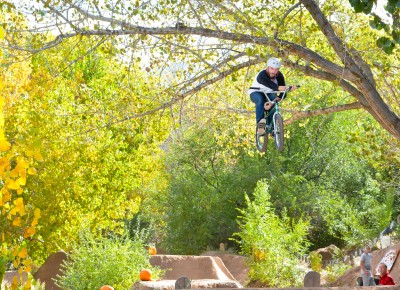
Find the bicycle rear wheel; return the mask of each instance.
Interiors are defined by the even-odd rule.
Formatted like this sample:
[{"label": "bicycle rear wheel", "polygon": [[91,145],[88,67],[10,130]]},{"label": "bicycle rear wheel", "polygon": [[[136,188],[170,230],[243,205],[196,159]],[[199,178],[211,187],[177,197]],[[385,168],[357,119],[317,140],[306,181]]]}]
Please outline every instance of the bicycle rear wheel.
[{"label": "bicycle rear wheel", "polygon": [[275,142],[276,148],[278,151],[282,151],[284,146],[284,128],[282,116],[279,114],[275,114],[274,117],[275,122],[274,135]]},{"label": "bicycle rear wheel", "polygon": [[268,141],[268,133],[260,134],[259,134],[256,129],[256,143],[258,151],[262,153],[263,152],[265,152],[267,147]]}]

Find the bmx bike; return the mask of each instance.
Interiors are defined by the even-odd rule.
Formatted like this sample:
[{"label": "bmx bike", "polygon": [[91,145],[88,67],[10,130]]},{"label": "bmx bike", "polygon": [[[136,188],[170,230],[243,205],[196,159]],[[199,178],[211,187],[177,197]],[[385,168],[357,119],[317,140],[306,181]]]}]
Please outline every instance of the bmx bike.
[{"label": "bmx bike", "polygon": [[[268,144],[268,136],[271,135],[274,140],[275,146],[278,151],[282,151],[284,147],[284,125],[282,116],[279,110],[279,103],[284,99],[286,95],[291,89],[289,86],[286,90],[282,91],[261,91],[265,94],[267,102],[271,103],[272,107],[268,111],[264,111],[264,117],[266,120],[265,133],[258,133],[258,125],[256,131],[256,142],[257,148],[259,152],[265,152]],[[269,98],[268,94],[279,94],[281,93],[283,94],[280,101],[273,101]],[[269,121],[270,118],[273,121]],[[272,114],[272,118],[270,117]]]}]

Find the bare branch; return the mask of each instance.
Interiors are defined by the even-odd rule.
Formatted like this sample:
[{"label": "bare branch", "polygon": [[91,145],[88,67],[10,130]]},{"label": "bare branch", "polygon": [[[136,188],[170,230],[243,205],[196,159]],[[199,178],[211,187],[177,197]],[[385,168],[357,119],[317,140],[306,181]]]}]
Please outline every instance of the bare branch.
[{"label": "bare branch", "polygon": [[291,111],[282,109],[282,111],[286,111],[291,113],[292,117],[286,120],[285,119],[285,124],[290,124],[302,118],[318,116],[322,115],[326,115],[343,111],[353,110],[358,109],[362,109],[361,103],[357,102],[353,102],[355,103],[352,103],[341,105],[325,108],[316,110],[302,111]]},{"label": "bare branch", "polygon": [[293,5],[286,11],[279,24],[278,26],[277,24],[277,28],[275,32],[274,33],[274,38],[277,38],[278,36],[279,31],[279,27],[283,26],[285,20],[288,15],[295,9],[301,5],[301,3],[299,2]]},{"label": "bare branch", "polygon": [[288,61],[283,61],[286,66],[302,71],[305,74],[311,77],[328,81],[333,82],[338,82],[342,88],[354,97],[358,99],[363,106],[368,107],[368,103],[365,98],[359,90],[348,82],[343,79],[325,71],[317,70],[313,69],[309,66],[304,66]]},{"label": "bare branch", "polygon": [[300,0],[301,2],[307,9],[316,22],[330,44],[343,63],[345,67],[349,69],[354,76],[359,76],[353,82],[364,96],[366,101],[368,102],[368,110],[371,114],[381,125],[395,137],[400,139],[400,119],[382,99],[376,88],[376,84],[372,76],[372,74],[367,64],[366,64],[355,50],[347,50],[345,44],[335,33],[331,25],[314,0]]},{"label": "bare branch", "polygon": [[189,5],[191,9],[199,23],[200,27],[204,27],[204,26],[201,19],[196,11],[196,10],[193,6],[192,2],[189,0],[188,1]]},{"label": "bare branch", "polygon": [[[314,110],[301,111],[284,109],[285,108],[280,108],[281,111],[289,113],[292,115],[290,118],[285,120],[284,123],[287,125],[291,124],[300,119],[309,117],[313,117],[317,116],[326,115],[339,112],[360,109],[362,109],[361,103],[357,102],[352,103]],[[207,110],[223,112],[232,113],[237,114],[254,115],[254,110],[248,110],[232,108],[219,108],[203,106],[193,106],[197,110]]]},{"label": "bare branch", "polygon": [[137,118],[140,118],[146,116],[151,115],[157,112],[162,111],[172,106],[178,102],[206,87],[214,83],[215,83],[231,74],[241,69],[252,65],[259,60],[249,60],[249,61],[239,64],[223,72],[211,79],[207,80],[193,88],[185,92],[165,103],[151,110],[142,113],[136,114],[111,122],[106,125],[99,128],[93,129],[85,132],[89,132],[97,130],[101,128],[105,128],[120,123]]}]

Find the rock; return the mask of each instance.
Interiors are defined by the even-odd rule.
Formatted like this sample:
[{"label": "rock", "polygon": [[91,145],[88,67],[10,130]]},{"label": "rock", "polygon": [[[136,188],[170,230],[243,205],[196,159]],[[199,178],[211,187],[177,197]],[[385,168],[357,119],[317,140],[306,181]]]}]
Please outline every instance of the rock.
[{"label": "rock", "polygon": [[334,245],[330,245],[330,246],[323,248],[321,248],[313,252],[316,252],[322,256],[322,260],[324,261],[331,260],[338,254],[336,253],[340,253],[340,249]]},{"label": "rock", "polygon": [[321,278],[319,273],[314,271],[311,271],[307,273],[304,278],[304,287],[319,287],[320,285]]},{"label": "rock", "polygon": [[188,277],[184,276],[183,276],[179,278],[175,281],[175,289],[190,289],[191,287],[191,281]]},{"label": "rock", "polygon": [[33,276],[36,280],[40,280],[41,283],[45,282],[45,290],[62,290],[60,287],[56,286],[54,280],[57,276],[62,274],[61,269],[61,264],[68,258],[66,253],[64,251],[60,251],[50,255],[45,262]]}]

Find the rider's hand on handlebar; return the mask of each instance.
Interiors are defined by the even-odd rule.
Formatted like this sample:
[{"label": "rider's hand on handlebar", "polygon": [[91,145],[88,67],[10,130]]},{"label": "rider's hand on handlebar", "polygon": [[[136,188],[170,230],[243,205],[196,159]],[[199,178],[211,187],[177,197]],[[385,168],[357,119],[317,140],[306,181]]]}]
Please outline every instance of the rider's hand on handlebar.
[{"label": "rider's hand on handlebar", "polygon": [[293,91],[299,88],[300,86],[299,85],[295,86],[297,85],[293,85],[288,87],[290,89],[287,91]]},{"label": "rider's hand on handlebar", "polygon": [[264,105],[264,109],[266,110],[270,110],[272,108],[273,104],[274,103],[269,102],[265,102]]}]

